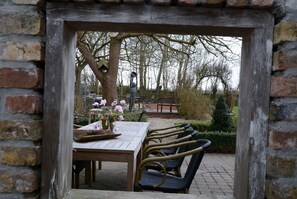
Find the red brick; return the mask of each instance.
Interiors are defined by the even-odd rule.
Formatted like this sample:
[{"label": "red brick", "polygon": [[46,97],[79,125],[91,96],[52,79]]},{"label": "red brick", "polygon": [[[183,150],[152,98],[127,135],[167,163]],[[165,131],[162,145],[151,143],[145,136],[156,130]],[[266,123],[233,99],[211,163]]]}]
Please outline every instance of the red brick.
[{"label": "red brick", "polygon": [[271,97],[297,97],[297,78],[295,77],[272,77],[271,88]]},{"label": "red brick", "polygon": [[296,149],[297,147],[297,129],[296,132],[283,132],[275,130],[271,130],[269,133],[269,147],[277,150],[286,149]]},{"label": "red brick", "polygon": [[0,68],[0,87],[9,88],[43,88],[43,70],[38,68],[31,69],[17,68],[16,69],[12,68]]},{"label": "red brick", "polygon": [[10,96],[6,97],[6,107],[10,112],[15,113],[20,113],[37,114],[42,113],[42,100],[41,96],[35,95],[27,95],[23,96]]},{"label": "red brick", "polygon": [[297,68],[297,51],[295,50],[292,50],[288,51],[278,51],[274,53],[274,59],[273,70],[284,70],[292,68]]}]

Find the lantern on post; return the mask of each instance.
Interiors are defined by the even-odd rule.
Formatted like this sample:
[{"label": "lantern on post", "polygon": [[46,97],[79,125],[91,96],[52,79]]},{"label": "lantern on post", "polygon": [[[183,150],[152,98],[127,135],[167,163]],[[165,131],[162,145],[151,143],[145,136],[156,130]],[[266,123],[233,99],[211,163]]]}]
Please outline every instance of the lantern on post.
[{"label": "lantern on post", "polygon": [[132,72],[130,75],[130,91],[129,106],[129,112],[131,112],[135,102],[135,98],[137,87],[137,74],[136,72]]}]

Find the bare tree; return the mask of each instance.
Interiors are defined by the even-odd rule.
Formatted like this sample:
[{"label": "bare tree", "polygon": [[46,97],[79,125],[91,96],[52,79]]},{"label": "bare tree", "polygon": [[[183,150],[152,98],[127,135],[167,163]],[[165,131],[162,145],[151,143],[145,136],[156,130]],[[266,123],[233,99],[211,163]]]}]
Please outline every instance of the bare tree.
[{"label": "bare tree", "polygon": [[[191,84],[194,79],[194,75],[187,76],[192,73],[198,54],[199,48],[204,47],[207,53],[214,55],[219,55],[224,56],[226,52],[230,51],[229,47],[220,38],[209,36],[191,36],[156,34],[146,34],[134,33],[91,33],[89,32],[85,33],[79,32],[77,46],[85,64],[89,65],[96,77],[101,82],[103,97],[107,99],[108,103],[117,98],[117,78],[120,60],[126,59],[139,73],[140,88],[143,90],[147,87],[147,74],[150,69],[158,67],[158,71],[156,74],[156,88],[158,89],[161,84],[161,76],[164,79],[163,86],[168,88],[169,76],[173,74],[172,67],[178,67],[172,61],[169,67],[169,60],[175,59],[179,59],[178,77],[177,82],[182,82],[182,84]],[[101,60],[106,60],[107,64],[103,66],[99,64]],[[123,48],[126,52],[124,57],[121,53],[122,47],[122,43],[124,43]],[[199,80],[196,79],[196,88],[199,84]],[[134,45],[134,51],[129,45]],[[133,51],[135,55],[130,54]],[[222,77],[221,79],[228,80]],[[227,85],[225,81],[224,85]]]},{"label": "bare tree", "polygon": [[[100,82],[102,86],[102,92],[104,99],[105,97],[109,104],[117,98],[117,78],[119,61],[120,57],[121,47],[122,42],[125,38],[134,36],[136,34],[130,33],[110,33],[109,36],[110,40],[103,44],[97,48],[91,48],[97,45],[92,45],[89,48],[86,46],[90,46],[83,43],[83,33],[79,33],[79,39],[77,43],[77,46],[80,52],[94,73],[97,78]],[[103,48],[109,44],[109,48],[108,55],[103,57],[108,57],[108,61],[107,68],[98,67],[98,58],[96,53]],[[99,58],[100,60],[100,55]]]}]

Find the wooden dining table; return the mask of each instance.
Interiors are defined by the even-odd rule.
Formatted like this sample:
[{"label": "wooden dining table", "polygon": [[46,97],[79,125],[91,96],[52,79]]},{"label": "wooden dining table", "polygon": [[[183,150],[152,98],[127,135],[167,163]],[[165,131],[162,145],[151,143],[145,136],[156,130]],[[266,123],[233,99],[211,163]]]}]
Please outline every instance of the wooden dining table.
[{"label": "wooden dining table", "polygon": [[[100,161],[123,162],[127,162],[127,182],[126,191],[133,191],[134,187],[134,181],[136,172],[137,164],[141,159],[141,155],[142,145],[145,138],[147,134],[149,123],[147,122],[116,122],[114,127],[118,130],[114,133],[118,133],[122,135],[115,138],[106,140],[101,140],[85,142],[79,142],[73,141],[73,160],[83,160]],[[97,122],[88,125],[80,128],[80,129],[87,130],[95,129]]]}]

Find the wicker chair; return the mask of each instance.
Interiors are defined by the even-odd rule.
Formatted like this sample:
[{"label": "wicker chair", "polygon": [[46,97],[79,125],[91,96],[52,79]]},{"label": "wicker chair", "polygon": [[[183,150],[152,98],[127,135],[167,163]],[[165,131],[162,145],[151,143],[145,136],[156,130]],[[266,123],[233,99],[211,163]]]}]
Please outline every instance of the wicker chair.
[{"label": "wicker chair", "polygon": [[[186,142],[182,142],[186,145],[191,144],[191,150],[186,151],[182,153],[172,155],[157,157],[147,158],[141,161],[139,165],[138,165],[135,182],[135,190],[138,191],[149,190],[154,191],[158,191],[170,193],[188,193],[188,191],[195,175],[199,167],[203,157],[206,149],[210,146],[211,142],[205,139],[201,139],[199,140],[194,140]],[[179,177],[173,176],[168,174],[166,168],[159,162],[167,161],[183,157],[192,155],[190,162],[188,166],[185,174],[183,177]],[[146,166],[149,164],[155,164],[159,166],[163,172],[146,170]]]},{"label": "wicker chair", "polygon": [[[184,145],[183,142],[189,141],[195,139],[197,132],[194,130],[185,130],[184,133],[180,133],[180,138],[167,142],[163,142],[161,143],[148,145],[144,150],[143,157],[147,158],[153,155],[157,156],[160,155],[164,156],[169,154],[163,153],[168,149],[172,149],[173,147],[177,151],[173,153],[182,153],[188,150],[189,149],[189,145]],[[183,157],[171,160],[169,160],[166,162],[159,162],[165,167],[166,167],[167,172],[171,174],[176,176],[181,177],[181,174],[180,169],[182,164],[184,160],[184,155]],[[155,164],[148,164],[145,169],[150,169],[157,170],[161,171],[161,168]]]},{"label": "wicker chair", "polygon": [[[191,127],[190,124],[183,124],[181,125],[177,125],[180,127],[174,126],[175,127],[171,126],[172,127],[162,128],[166,130],[158,131],[154,131],[148,134],[145,140],[144,141],[144,147],[146,147],[152,143],[159,143],[163,142],[164,139],[170,139],[168,138],[174,139],[178,139],[184,136],[185,135],[184,131]],[[167,148],[162,150],[162,152],[168,155],[171,154],[175,154],[177,150],[178,149],[173,147],[171,148]],[[167,130],[170,129],[170,131]],[[174,130],[171,130],[172,129]]]}]

